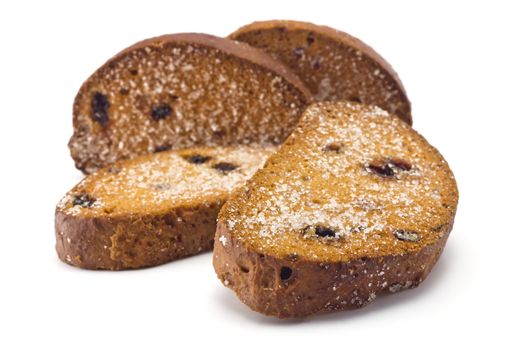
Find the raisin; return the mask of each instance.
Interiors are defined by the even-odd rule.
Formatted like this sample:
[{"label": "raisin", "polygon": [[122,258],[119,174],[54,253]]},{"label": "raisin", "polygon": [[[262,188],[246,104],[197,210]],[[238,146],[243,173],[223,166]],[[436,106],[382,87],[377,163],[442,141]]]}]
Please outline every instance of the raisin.
[{"label": "raisin", "polygon": [[136,69],[129,69],[129,73],[134,76],[138,75],[138,70]]},{"label": "raisin", "polygon": [[389,159],[380,163],[373,163],[366,166],[367,170],[376,174],[382,177],[389,178],[393,178],[398,171],[407,171],[411,170],[412,166],[407,162],[403,160],[397,159]]},{"label": "raisin", "polygon": [[226,162],[219,162],[221,163],[217,163],[212,167],[215,169],[223,173],[227,173],[232,171],[238,168],[238,166],[234,164]]},{"label": "raisin", "polygon": [[308,44],[309,45],[313,44],[314,40],[315,40],[314,38],[314,34],[311,32],[309,32],[306,39]]},{"label": "raisin", "polygon": [[411,170],[412,166],[407,162],[403,160],[399,159],[392,159],[389,161],[389,165],[390,164],[394,167],[404,171],[408,171]]},{"label": "raisin", "polygon": [[320,237],[335,237],[336,234],[335,231],[329,228],[321,226],[317,226],[315,229],[315,234]]},{"label": "raisin", "polygon": [[209,156],[205,156],[198,154],[192,154],[194,155],[185,156],[184,159],[193,164],[202,164],[207,162],[212,158]]},{"label": "raisin", "polygon": [[129,95],[129,89],[123,88],[122,87],[119,91],[120,94],[124,96]]},{"label": "raisin", "polygon": [[152,108],[151,112],[151,116],[153,120],[158,121],[167,117],[172,113],[172,109],[170,105],[166,104],[162,104]]},{"label": "raisin", "polygon": [[394,236],[398,239],[402,241],[411,242],[416,242],[420,240],[421,239],[420,235],[415,232],[399,229],[393,232]]},{"label": "raisin", "polygon": [[296,47],[293,51],[294,55],[298,58],[302,58],[303,57],[305,52],[304,49],[305,48],[300,47]]},{"label": "raisin", "polygon": [[336,232],[332,229],[324,226],[318,225],[314,227],[309,225],[303,229],[303,234],[309,236],[313,236],[314,234],[319,237],[327,237],[332,238],[336,236]]},{"label": "raisin", "polygon": [[283,266],[280,271],[280,279],[284,281],[289,279],[292,275],[292,269],[289,267]]},{"label": "raisin", "polygon": [[81,193],[83,194],[76,195],[73,200],[73,205],[76,206],[80,206],[86,208],[92,207],[96,200],[96,199],[85,193]]},{"label": "raisin", "polygon": [[164,151],[171,150],[172,146],[168,144],[166,144],[164,145],[158,146],[154,148],[154,153],[162,152]]},{"label": "raisin", "polygon": [[102,126],[105,127],[109,121],[108,110],[110,106],[109,100],[105,94],[99,92],[95,92],[92,99],[91,104],[91,118]]},{"label": "raisin", "polygon": [[352,102],[362,103],[362,101],[359,97],[355,96],[352,96],[347,99]]},{"label": "raisin", "polygon": [[381,176],[382,177],[387,177],[389,178],[394,177],[395,172],[394,171],[389,165],[390,164],[377,165],[371,164],[367,166],[367,170],[368,169],[377,175]]}]

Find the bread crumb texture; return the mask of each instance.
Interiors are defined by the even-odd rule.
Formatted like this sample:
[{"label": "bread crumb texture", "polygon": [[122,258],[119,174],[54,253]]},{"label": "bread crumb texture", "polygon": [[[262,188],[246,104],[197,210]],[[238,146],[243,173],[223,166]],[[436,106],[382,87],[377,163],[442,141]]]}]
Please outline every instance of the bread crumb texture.
[{"label": "bread crumb texture", "polygon": [[185,148],[197,146],[221,146],[254,143],[280,143],[288,136],[311,97],[307,90],[292,73],[288,73],[285,67],[261,51],[233,41],[199,34],[181,34],[151,39],[126,49],[96,71],[81,87],[74,104],[74,134],[70,141],[69,146],[77,167],[89,173],[116,161],[160,150]]},{"label": "bread crumb texture", "polygon": [[238,146],[234,147],[194,148],[175,151],[168,151],[119,162],[88,176],[64,196],[56,209],[72,216],[94,217],[98,216],[107,217],[135,214],[140,215],[166,212],[175,207],[189,206],[202,202],[220,200],[226,197],[233,189],[242,184],[260,167],[275,148],[271,146]]},{"label": "bread crumb texture", "polygon": [[358,39],[346,33],[327,27],[304,22],[280,20],[255,22],[241,28],[228,37],[244,42],[266,51],[273,57],[286,64],[306,85],[317,101],[331,101],[344,100],[376,105],[412,124],[411,107],[402,83],[389,63],[370,47]]}]

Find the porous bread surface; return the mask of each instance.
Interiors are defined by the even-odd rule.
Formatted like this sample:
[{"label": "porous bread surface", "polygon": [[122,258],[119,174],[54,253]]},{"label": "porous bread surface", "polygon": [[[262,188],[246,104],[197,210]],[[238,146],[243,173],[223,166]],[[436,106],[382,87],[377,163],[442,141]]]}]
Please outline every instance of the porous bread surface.
[{"label": "porous bread surface", "polygon": [[201,34],[174,34],[146,40],[136,44],[118,54],[101,67],[84,83],[76,97],[73,110],[74,133],[69,144],[76,166],[87,173],[116,161],[159,150],[175,149],[199,146],[228,145],[254,143],[280,143],[292,130],[306,105],[312,99],[309,91],[289,69],[262,51],[232,40]]},{"label": "porous bread surface", "polygon": [[376,107],[347,102],[326,102],[313,104],[307,108],[297,128],[282,146],[246,184],[234,192],[219,214],[214,253],[214,265],[220,279],[237,293],[243,301],[255,310],[280,317],[300,317],[315,313],[359,307],[374,299],[377,294],[417,286],[428,274],[440,255],[452,226],[458,199],[458,193],[454,177],[446,162],[437,150],[407,124]]},{"label": "porous bread surface", "polygon": [[287,65],[302,79],[318,101],[327,101],[344,100],[355,101],[378,106],[412,124],[410,103],[400,79],[389,63],[370,47],[358,39],[353,37],[346,33],[327,27],[304,22],[278,20],[270,21],[256,22],[240,28],[228,37],[246,43],[264,50]]},{"label": "porous bread surface", "polygon": [[275,146],[251,146],[207,147],[186,149],[177,151],[167,151],[119,162],[89,175],[64,196],[57,206],[56,221],[57,250],[61,259],[71,264],[87,268],[110,269],[132,268],[156,265],[205,250],[211,249],[218,211],[232,190],[248,179],[264,162]]}]

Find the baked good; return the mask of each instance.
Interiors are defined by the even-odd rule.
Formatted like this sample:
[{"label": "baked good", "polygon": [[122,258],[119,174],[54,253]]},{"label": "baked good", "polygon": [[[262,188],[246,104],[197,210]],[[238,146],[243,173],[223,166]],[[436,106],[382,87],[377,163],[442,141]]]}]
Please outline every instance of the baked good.
[{"label": "baked good", "polygon": [[262,51],[245,44],[204,34],[173,34],[145,40],[126,49],[111,59],[101,67],[82,85],[74,102],[73,115],[74,133],[69,143],[71,154],[78,168],[88,173],[116,161],[160,150],[185,148],[199,146],[229,145],[253,143],[280,143],[291,131],[312,96],[300,80],[283,65]]},{"label": "baked good", "polygon": [[412,124],[411,107],[404,88],[398,76],[389,63],[370,47],[361,41],[343,32],[324,26],[320,26],[304,22],[276,20],[272,21],[256,22],[238,29],[228,37],[265,50],[275,58],[280,60],[293,70],[304,82],[318,101],[349,100],[378,106],[392,114],[399,116],[408,123]]},{"label": "baked good", "polygon": [[56,247],[59,258],[69,264],[88,269],[100,269],[117,270],[153,266],[212,249],[218,211],[227,198],[231,190],[245,181],[261,166],[275,147],[251,146],[231,146],[211,148],[194,148],[147,155],[115,163],[88,176],[66,194],[57,206],[55,219]]},{"label": "baked good", "polygon": [[416,287],[425,279],[440,256],[453,224],[458,198],[458,193],[454,176],[440,153],[407,124],[378,107],[349,102],[323,102],[308,106],[297,128],[281,147],[247,183],[236,190],[220,211],[215,241],[213,263],[218,276],[225,285],[234,290],[242,301],[254,310],[281,318],[302,317],[317,313],[356,308],[366,305],[381,293]]}]

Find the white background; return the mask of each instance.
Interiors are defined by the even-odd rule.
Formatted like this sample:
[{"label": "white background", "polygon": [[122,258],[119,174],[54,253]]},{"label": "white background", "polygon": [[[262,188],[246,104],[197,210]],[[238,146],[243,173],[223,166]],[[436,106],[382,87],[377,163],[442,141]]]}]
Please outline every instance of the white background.
[{"label": "white background", "polygon": [[[525,10],[516,3],[497,1],[490,3],[429,2],[318,1],[312,2],[240,1],[233,5],[224,1],[168,1],[164,3],[149,0],[142,3],[97,1],[55,3],[48,1],[0,3],[0,208],[0,349],[40,348],[73,349],[154,349],[206,346],[252,349],[420,348],[437,349],[452,347],[524,348],[523,254],[525,247],[524,134],[525,102]],[[453,232],[442,257],[429,278],[417,289],[381,298],[362,310],[316,317],[301,321],[280,321],[254,313],[237,300],[233,293],[221,286],[212,269],[210,252],[147,270],[120,272],[91,272],[67,266],[57,259],[54,249],[54,205],[82,177],[71,161],[66,145],[71,133],[71,103],[82,82],[105,60],[128,45],[147,37],[176,32],[206,32],[222,36],[249,22],[266,19],[294,19],[329,25],[348,32],[370,44],[394,66],[404,83],[413,104],[414,127],[442,152],[456,175],[460,191],[460,203]]]}]

